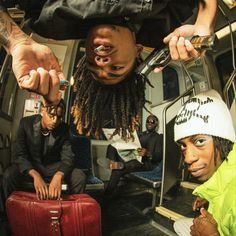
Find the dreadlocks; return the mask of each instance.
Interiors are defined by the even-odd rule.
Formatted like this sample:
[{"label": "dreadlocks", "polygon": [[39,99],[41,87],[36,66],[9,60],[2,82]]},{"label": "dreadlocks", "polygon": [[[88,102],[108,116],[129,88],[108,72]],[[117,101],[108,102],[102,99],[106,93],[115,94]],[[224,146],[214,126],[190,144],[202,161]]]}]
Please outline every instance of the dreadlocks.
[{"label": "dreadlocks", "polygon": [[76,94],[72,108],[71,113],[74,119],[74,123],[79,134],[85,134],[88,136],[93,136],[98,139],[101,137],[104,123],[105,109],[108,106],[111,113],[115,128],[113,135],[118,134],[126,141],[132,133],[138,124],[142,109],[147,101],[145,98],[145,86],[148,79],[138,77],[134,72],[132,73],[120,83],[115,85],[103,85],[96,81],[92,76],[91,72],[87,69],[85,55],[79,62],[77,70],[74,77],[75,79],[74,91]]},{"label": "dreadlocks", "polygon": [[222,161],[227,160],[227,157],[230,151],[232,150],[233,146],[233,142],[229,141],[231,140],[224,139],[220,137],[212,136],[213,137],[214,149],[214,160],[216,164],[216,161],[218,150],[220,154],[220,157]]}]

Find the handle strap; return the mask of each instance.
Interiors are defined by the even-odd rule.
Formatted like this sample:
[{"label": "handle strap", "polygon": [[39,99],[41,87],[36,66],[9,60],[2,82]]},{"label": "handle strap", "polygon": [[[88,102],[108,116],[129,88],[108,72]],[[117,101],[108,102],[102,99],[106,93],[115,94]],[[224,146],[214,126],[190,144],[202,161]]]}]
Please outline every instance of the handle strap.
[{"label": "handle strap", "polygon": [[51,205],[50,208],[50,209],[49,213],[50,211],[51,225],[51,231],[53,236],[61,236],[62,234],[61,235],[60,220],[62,212],[62,207],[60,199],[58,202],[58,205],[53,205],[55,206]]}]

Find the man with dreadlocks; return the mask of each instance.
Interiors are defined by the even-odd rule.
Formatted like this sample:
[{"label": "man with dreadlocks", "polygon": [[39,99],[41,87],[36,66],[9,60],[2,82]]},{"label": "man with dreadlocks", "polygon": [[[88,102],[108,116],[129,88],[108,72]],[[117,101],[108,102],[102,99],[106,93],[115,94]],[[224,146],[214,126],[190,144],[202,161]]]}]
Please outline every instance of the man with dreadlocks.
[{"label": "man with dreadlocks", "polygon": [[104,118],[110,119],[109,113],[112,113],[113,125],[116,129],[114,134],[119,133],[123,139],[127,138],[129,134],[133,132],[139,120],[139,117],[146,101],[145,98],[145,80],[137,77],[133,72],[126,79],[115,85],[110,85],[102,84],[95,80],[93,76],[86,66],[85,61],[85,57],[83,57],[75,75],[76,81],[74,86],[74,90],[76,94],[74,101],[74,105],[71,112],[74,119],[74,123],[79,134],[85,134],[95,136],[96,138],[100,138],[102,133],[102,129],[104,126]]},{"label": "man with dreadlocks", "polygon": [[[78,71],[77,95],[72,112],[78,132],[85,127],[87,135],[99,136],[103,122],[103,117],[101,113],[95,115],[107,98],[111,106],[107,108],[112,112],[111,116],[119,133],[120,129],[124,138],[127,130],[133,130],[134,124],[140,115],[140,111],[145,102],[144,95],[145,82],[135,76],[133,72],[143,45],[150,47],[161,48],[164,44],[169,44],[172,59],[176,60],[181,59],[185,60],[191,57],[198,57],[199,53],[194,49],[192,44],[183,37],[195,35],[209,35],[213,33],[217,4],[217,0],[181,0],[177,1],[171,0],[153,1],[149,0],[139,1],[117,1],[59,0],[55,1],[45,0],[36,1],[21,0],[0,1],[0,43],[13,58],[13,70],[20,87],[43,95],[46,100],[55,104],[60,101],[59,82],[64,76],[55,56],[49,48],[36,42],[25,34],[9,16],[3,4],[15,2],[25,11],[25,18],[28,25],[32,30],[42,36],[59,40],[68,39],[86,39],[86,60],[82,60],[80,64],[83,68]],[[193,9],[198,6],[198,14],[194,24],[182,25],[184,21],[193,15]],[[114,94],[109,98],[106,93],[110,88]],[[80,93],[88,89],[86,99]],[[93,81],[89,88],[86,80]],[[121,83],[118,89],[113,85]],[[100,81],[100,85],[92,80]],[[103,102],[99,101],[102,96]]]},{"label": "man with dreadlocks", "polygon": [[215,90],[210,90],[209,92],[200,94],[192,98],[182,106],[176,118],[174,128],[175,140],[180,147],[184,157],[184,162],[188,167],[188,171],[196,178],[201,181],[207,181],[195,189],[192,194],[199,196],[195,201],[192,208],[195,210],[201,207],[203,203],[209,202],[208,210],[201,208],[200,212],[200,216],[194,219],[188,218],[181,219],[175,222],[174,227],[179,236],[190,235],[199,236],[218,235],[227,236],[236,235],[236,152],[235,133],[232,120],[231,115],[226,105]]}]

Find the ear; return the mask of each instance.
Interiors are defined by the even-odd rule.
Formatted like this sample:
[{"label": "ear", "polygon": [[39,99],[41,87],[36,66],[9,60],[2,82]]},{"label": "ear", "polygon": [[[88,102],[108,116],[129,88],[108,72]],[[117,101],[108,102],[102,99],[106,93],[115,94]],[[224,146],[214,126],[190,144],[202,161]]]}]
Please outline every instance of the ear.
[{"label": "ear", "polygon": [[137,53],[137,57],[139,57],[143,49],[143,46],[140,44],[136,44]]}]

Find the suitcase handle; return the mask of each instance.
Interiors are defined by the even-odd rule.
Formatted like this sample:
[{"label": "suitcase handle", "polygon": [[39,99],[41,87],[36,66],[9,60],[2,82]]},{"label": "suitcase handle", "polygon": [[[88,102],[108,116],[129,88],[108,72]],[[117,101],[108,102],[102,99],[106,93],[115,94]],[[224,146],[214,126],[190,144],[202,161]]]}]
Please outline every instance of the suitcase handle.
[{"label": "suitcase handle", "polygon": [[60,223],[60,219],[62,212],[62,210],[61,201],[58,201],[58,206],[54,206],[54,209],[52,209],[48,212],[50,212],[51,223],[51,227],[52,235],[55,236],[59,236],[63,235],[61,233]]}]

